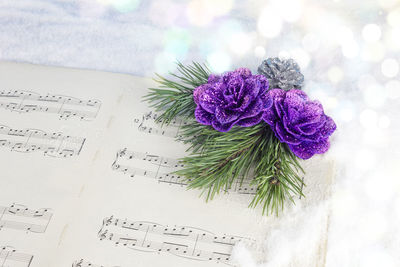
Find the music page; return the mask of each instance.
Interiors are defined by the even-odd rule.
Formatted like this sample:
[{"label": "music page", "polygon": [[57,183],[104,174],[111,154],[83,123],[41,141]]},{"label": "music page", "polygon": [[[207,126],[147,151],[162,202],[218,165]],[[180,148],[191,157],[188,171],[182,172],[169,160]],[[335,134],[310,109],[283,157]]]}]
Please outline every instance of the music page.
[{"label": "music page", "polygon": [[[156,86],[155,82],[148,78],[94,71],[38,66],[28,64],[0,62],[0,254],[0,266],[34,267],[133,266],[238,266],[231,256],[233,248],[238,244],[246,246],[255,258],[263,260],[262,242],[280,221],[280,216],[263,216],[261,208],[249,209],[249,205],[256,190],[248,180],[235,184],[228,190],[207,203],[199,190],[187,190],[185,179],[171,173],[183,167],[179,159],[187,155],[187,147],[178,141],[180,129],[186,122],[178,119],[162,129],[156,122],[158,114],[151,110],[142,100],[148,88]],[[331,161],[321,157],[305,162],[304,167],[307,174],[304,178],[306,199],[295,199],[304,208],[324,199],[329,195],[335,167]],[[326,244],[326,227],[322,228],[318,242],[320,248]],[[324,252],[315,251],[315,262],[320,262]],[[327,224],[329,214],[324,214]]]}]

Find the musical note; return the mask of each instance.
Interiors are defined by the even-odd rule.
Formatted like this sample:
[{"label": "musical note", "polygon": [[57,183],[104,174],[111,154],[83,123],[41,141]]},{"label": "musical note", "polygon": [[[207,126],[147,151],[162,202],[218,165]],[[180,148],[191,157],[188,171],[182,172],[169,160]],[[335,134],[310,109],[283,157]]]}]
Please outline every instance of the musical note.
[{"label": "musical note", "polygon": [[85,142],[85,138],[76,137],[65,135],[61,133],[47,133],[41,130],[31,129],[26,129],[22,130],[9,128],[8,126],[0,125],[0,148],[8,148],[12,151],[27,153],[38,151],[42,151],[46,156],[59,157],[70,157],[79,155]]},{"label": "musical note", "polygon": [[140,132],[167,137],[180,138],[180,134],[179,133],[182,126],[187,125],[189,121],[176,118],[169,123],[168,127],[162,128],[157,124],[157,120],[159,115],[151,111],[146,113],[140,118],[135,118],[133,121],[134,124]]},{"label": "musical note", "polygon": [[31,264],[33,259],[33,255],[31,255],[24,253],[19,252],[15,249],[13,247],[7,246],[0,246],[0,262],[2,267],[10,266],[15,267],[29,267]]},{"label": "musical note", "polygon": [[93,120],[97,115],[101,106],[101,102],[98,100],[81,100],[73,97],[67,96],[47,94],[48,95],[41,95],[33,92],[18,90],[11,90],[7,91],[3,90],[0,93],[0,107],[13,112],[23,113],[38,112],[58,114],[60,119],[68,119],[74,117],[79,118],[82,120]]},{"label": "musical note", "polygon": [[35,210],[27,208],[26,206],[17,204],[13,204],[7,207],[0,206],[0,230],[7,229],[21,230],[23,231],[37,233],[44,233],[46,230],[49,224],[53,214],[50,209],[46,209],[44,208]]},{"label": "musical note", "polygon": [[159,165],[161,165],[165,167],[183,167],[183,163],[180,161],[176,159],[164,157],[160,157],[160,156],[147,153],[132,151],[127,150],[127,148],[126,148],[119,150],[117,153],[117,157],[127,159],[138,159],[149,162],[153,163],[158,166]]},{"label": "musical note", "polygon": [[[191,180],[176,174],[174,172],[184,167],[183,162],[177,159],[170,158],[152,154],[128,150],[126,147],[117,152],[115,161],[112,164],[112,169],[119,172],[129,175],[131,177],[140,176],[154,179],[161,183],[172,185],[187,186]],[[240,194],[255,194],[257,189],[256,186],[252,185],[250,180],[242,179],[237,179],[226,192],[234,192]]]},{"label": "musical note", "polygon": [[103,224],[98,235],[100,240],[111,241],[114,245],[147,252],[168,253],[178,256],[191,259],[205,261],[215,261],[229,264],[231,253],[233,246],[244,239],[243,237],[224,235],[216,235],[208,231],[197,228],[184,226],[174,226],[162,225],[157,223],[141,221],[130,221],[126,219],[119,219],[112,216],[103,220]]},{"label": "musical note", "polygon": [[81,259],[77,261],[75,261],[72,265],[72,267],[120,267],[118,266],[110,266],[94,264],[88,261],[83,260],[85,259]]}]

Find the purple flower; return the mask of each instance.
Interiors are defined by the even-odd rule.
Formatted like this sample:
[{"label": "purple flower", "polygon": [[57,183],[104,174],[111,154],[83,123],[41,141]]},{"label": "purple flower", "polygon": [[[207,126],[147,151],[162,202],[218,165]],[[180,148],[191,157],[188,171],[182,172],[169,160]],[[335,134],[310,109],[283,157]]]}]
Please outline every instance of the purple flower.
[{"label": "purple flower", "polygon": [[295,155],[303,159],[307,159],[311,157],[315,154],[321,154],[326,152],[329,148],[329,136],[336,130],[336,124],[331,118],[324,114],[323,106],[317,101],[310,101],[306,94],[300,90],[294,89],[287,91],[280,89],[268,90],[268,98],[272,99],[273,103],[272,107],[267,108],[263,115],[264,121],[270,125],[276,136],[282,142],[287,143],[289,147]]},{"label": "purple flower", "polygon": [[237,70],[220,75],[210,75],[207,83],[200,86],[195,89],[193,94],[194,100],[197,105],[195,112],[195,116],[198,122],[205,125],[210,125],[217,130],[221,132],[227,132],[235,125],[247,127],[255,125],[261,122],[264,109],[272,105],[272,99],[265,97],[268,89],[268,81],[263,75],[252,75],[250,70],[245,68],[239,68]]}]

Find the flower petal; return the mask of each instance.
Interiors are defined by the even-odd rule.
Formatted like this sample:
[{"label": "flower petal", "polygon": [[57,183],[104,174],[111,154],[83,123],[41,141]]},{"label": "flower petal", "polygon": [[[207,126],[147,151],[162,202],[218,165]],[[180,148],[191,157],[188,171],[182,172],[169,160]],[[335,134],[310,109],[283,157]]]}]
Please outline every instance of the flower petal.
[{"label": "flower petal", "polygon": [[246,127],[253,126],[261,122],[263,114],[261,113],[259,113],[259,114],[253,117],[242,119],[236,122],[235,124],[239,126]]},{"label": "flower petal", "polygon": [[308,97],[304,91],[296,89],[293,89],[286,92],[284,103],[285,107],[289,107],[295,108],[299,110],[301,110],[304,106],[309,100]]},{"label": "flower petal", "polygon": [[276,135],[280,141],[289,144],[294,144],[294,145],[302,143],[300,142],[302,141],[298,139],[294,136],[285,130],[285,129],[282,123],[280,122],[279,122],[275,124],[275,131]]},{"label": "flower petal", "polygon": [[193,95],[194,101],[198,106],[199,102],[199,98],[203,95],[204,91],[208,88],[209,85],[208,84],[204,84],[199,86],[193,91]]},{"label": "flower petal", "polygon": [[319,142],[301,142],[303,143],[297,145],[291,144],[289,144],[289,147],[296,156],[303,159],[308,159],[314,155],[315,154],[322,154],[326,152],[329,148],[330,145],[327,137],[326,139],[324,139]]},{"label": "flower petal", "polygon": [[299,109],[295,107],[290,106],[288,107],[287,108],[287,116],[290,121],[294,124],[298,122],[302,117],[302,109],[299,110]]},{"label": "flower petal", "polygon": [[300,126],[296,125],[295,127],[298,133],[299,132],[300,134],[307,135],[311,135],[315,133],[318,129],[316,126],[311,124],[311,125]]},{"label": "flower petal", "polygon": [[252,76],[251,70],[247,68],[239,68],[237,69],[233,72],[238,74],[244,79],[248,78]]},{"label": "flower petal", "polygon": [[256,79],[256,77],[251,77],[247,79],[246,79],[243,87],[239,93],[238,98],[240,99],[244,97],[245,96],[249,96],[252,100],[256,98],[258,95],[261,89],[261,87],[262,85],[260,80]]},{"label": "flower petal", "polygon": [[213,113],[215,112],[216,106],[220,104],[221,103],[220,96],[220,92],[217,90],[213,88],[205,88],[202,93],[198,98],[198,102],[200,106],[208,112]]},{"label": "flower petal", "polygon": [[258,98],[255,100],[244,110],[242,115],[241,116],[242,119],[253,117],[262,113],[264,108],[263,101],[259,98]]},{"label": "flower petal", "polygon": [[232,121],[232,123],[222,124],[217,121],[213,120],[215,121],[212,121],[212,126],[218,131],[222,132],[226,132],[230,130],[234,124]]},{"label": "flower petal", "polygon": [[238,113],[233,112],[229,110],[225,110],[225,109],[220,107],[216,107],[215,113],[215,117],[218,121],[219,123],[223,124],[230,123],[238,119],[239,115]]},{"label": "flower petal", "polygon": [[281,120],[282,123],[285,130],[286,131],[294,137],[301,140],[302,134],[297,131],[297,127],[296,127],[292,125],[292,121],[287,117],[289,116],[284,115],[284,116]]},{"label": "flower petal", "polygon": [[282,102],[283,101],[275,101],[274,103],[274,107],[276,111],[277,116],[281,119],[282,119],[285,114],[284,108]]},{"label": "flower petal", "polygon": [[282,100],[285,95],[285,91],[281,89],[272,89],[267,92],[269,96],[271,96],[274,100],[274,101],[278,100]]},{"label": "flower petal", "polygon": [[214,114],[210,113],[209,113],[202,108],[201,106],[197,106],[197,107],[195,110],[195,117],[198,122],[205,125],[211,125],[211,123],[215,118]]},{"label": "flower petal", "polygon": [[233,111],[243,113],[246,109],[251,103],[252,102],[252,98],[248,95],[245,95],[239,102],[234,104],[235,105],[230,106],[230,109]]},{"label": "flower petal", "polygon": [[270,109],[264,111],[263,115],[262,117],[265,122],[271,126],[273,126],[275,123],[276,118],[277,120],[277,116],[274,110],[275,109],[270,108]]},{"label": "flower petal", "polygon": [[337,127],[335,123],[331,117],[327,116],[326,117],[326,121],[324,126],[321,131],[321,135],[323,138],[327,138],[328,137],[335,131]]},{"label": "flower petal", "polygon": [[273,106],[274,102],[273,97],[267,93],[266,93],[262,95],[261,94],[260,98],[263,102],[263,109],[265,110],[269,109]]},{"label": "flower petal", "polygon": [[220,81],[221,80],[221,76],[220,75],[210,74],[208,78],[208,83],[215,83]]}]

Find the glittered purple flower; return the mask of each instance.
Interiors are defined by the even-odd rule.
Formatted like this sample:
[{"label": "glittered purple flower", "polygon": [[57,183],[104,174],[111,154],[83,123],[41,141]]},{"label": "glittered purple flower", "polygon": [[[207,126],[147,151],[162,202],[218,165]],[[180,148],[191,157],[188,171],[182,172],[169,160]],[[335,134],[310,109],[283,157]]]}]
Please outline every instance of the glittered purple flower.
[{"label": "glittered purple flower", "polygon": [[306,94],[300,90],[294,89],[287,91],[280,89],[268,90],[268,98],[272,99],[273,105],[264,112],[263,117],[264,121],[270,125],[276,136],[282,142],[287,143],[289,147],[295,155],[303,159],[307,159],[311,157],[315,154],[321,154],[326,152],[329,148],[329,136],[336,130],[336,124],[329,116],[325,115],[322,105],[317,101],[310,101]]},{"label": "glittered purple flower", "polygon": [[263,75],[252,75],[250,70],[245,68],[239,68],[237,70],[220,75],[210,75],[207,83],[200,86],[195,89],[193,94],[194,100],[197,105],[195,112],[195,116],[198,122],[205,125],[210,125],[217,130],[221,132],[227,132],[235,125],[247,127],[258,124],[262,119],[263,110],[272,105],[272,99],[266,97],[266,93],[268,89],[268,81]]}]

